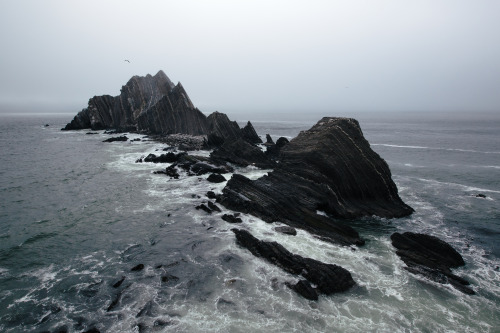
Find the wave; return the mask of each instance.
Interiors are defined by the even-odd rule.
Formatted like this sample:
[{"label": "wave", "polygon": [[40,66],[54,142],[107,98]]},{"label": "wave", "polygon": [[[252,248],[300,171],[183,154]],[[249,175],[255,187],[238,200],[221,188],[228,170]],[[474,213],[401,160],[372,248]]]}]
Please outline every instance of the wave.
[{"label": "wave", "polygon": [[401,145],[388,144],[378,143],[369,144],[372,146],[380,146],[396,148],[418,149],[438,150],[451,151],[467,152],[471,153],[492,154],[500,154],[500,152],[496,151],[481,151],[469,149],[452,148],[430,147],[423,146]]},{"label": "wave", "polygon": [[496,190],[487,189],[475,187],[457,183],[447,182],[441,182],[436,180],[430,179],[420,178],[414,177],[410,177],[424,182],[433,183],[446,186],[453,186],[461,188],[465,191],[470,192],[483,192],[496,193],[500,193],[500,191]]}]

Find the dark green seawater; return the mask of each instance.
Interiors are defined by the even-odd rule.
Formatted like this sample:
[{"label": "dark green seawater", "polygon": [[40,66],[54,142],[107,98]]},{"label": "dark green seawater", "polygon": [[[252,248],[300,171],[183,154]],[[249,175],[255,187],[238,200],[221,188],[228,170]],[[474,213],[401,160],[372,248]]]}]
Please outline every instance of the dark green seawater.
[{"label": "dark green seawater", "polygon": [[[134,163],[140,157],[164,148],[162,144],[144,140],[142,135],[130,134],[129,138],[143,138],[135,142],[102,143],[108,134],[85,135],[86,131],[59,131],[74,115],[0,115],[0,332],[82,332],[92,328],[105,332],[373,332],[500,332],[500,117],[492,115],[478,116],[422,114],[418,115],[366,114],[355,115],[373,149],[388,162],[401,196],[416,212],[410,217],[398,219],[366,218],[350,222],[368,242],[356,250],[325,243],[302,231],[295,237],[274,233],[275,224],[268,224],[252,216],[244,216],[242,226],[260,238],[276,240],[294,253],[343,266],[351,272],[358,286],[345,293],[321,297],[318,302],[307,301],[288,289],[283,283],[298,279],[236,247],[232,226],[220,219],[222,213],[209,215],[194,208],[205,200],[208,190],[221,191],[225,183],[215,185],[206,181],[205,177],[182,177],[177,181],[151,172],[166,167],[149,163]],[[449,286],[437,284],[407,272],[391,246],[389,236],[396,231],[425,232],[439,237],[453,245],[464,257],[466,266],[454,271],[469,280],[477,295],[467,296]],[[323,115],[309,115],[301,119],[248,117],[260,135],[293,137],[312,126]],[[256,179],[269,171],[241,167],[235,171]],[[139,263],[146,267],[137,273],[130,270]],[[125,277],[120,287],[112,286]]]}]

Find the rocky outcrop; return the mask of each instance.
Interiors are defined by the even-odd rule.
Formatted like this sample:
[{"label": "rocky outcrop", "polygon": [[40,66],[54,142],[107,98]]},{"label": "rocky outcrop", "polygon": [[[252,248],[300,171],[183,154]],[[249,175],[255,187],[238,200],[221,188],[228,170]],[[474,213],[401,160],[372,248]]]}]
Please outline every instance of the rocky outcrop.
[{"label": "rocky outcrop", "polygon": [[245,167],[249,165],[253,165],[262,168],[271,168],[275,167],[275,163],[269,159],[261,149],[249,143],[241,138],[230,140],[225,141],[223,145],[214,150],[210,155],[210,159],[215,162],[221,164],[229,162],[239,166]]},{"label": "rocky outcrop", "polygon": [[207,117],[208,128],[209,132],[208,137],[208,145],[211,147],[216,147],[222,145],[227,139],[234,140],[242,137],[242,132],[238,124],[234,121],[230,121],[226,114],[215,111]]},{"label": "rocky outcrop", "polygon": [[262,143],[262,141],[260,137],[259,137],[250,121],[249,120],[245,127],[241,129],[242,137],[244,140],[252,144],[258,144]]},{"label": "rocky outcrop", "polygon": [[[305,258],[290,252],[277,242],[270,242],[262,241],[256,238],[247,231],[239,229],[232,229],[236,236],[237,243],[241,246],[247,249],[254,255],[262,258],[289,273],[303,277],[309,282],[304,287],[304,283],[291,289],[298,291],[302,294],[300,290],[304,290],[304,297],[307,293],[309,299],[317,299],[312,292],[312,290],[327,295],[348,290],[355,285],[355,283],[349,271],[337,265],[324,263],[310,258]],[[309,283],[313,284],[317,287],[313,289]]]},{"label": "rocky outcrop", "polygon": [[63,130],[73,130],[90,128],[94,130],[113,129],[119,132],[130,131],[162,136],[177,136],[173,139],[178,139],[180,135],[203,136],[202,144],[195,142],[186,146],[187,150],[191,147],[198,149],[203,145],[209,148],[217,147],[221,145],[227,140],[243,139],[252,144],[262,142],[249,121],[242,130],[235,121],[231,121],[224,113],[215,112],[207,117],[199,110],[193,104],[181,83],[174,85],[161,69],[155,76],[147,75],[145,77],[137,76],[132,77],[122,88],[119,95],[115,97],[107,95],[93,97],[89,100],[88,107],[79,112],[71,122],[67,124]]},{"label": "rocky outcrop", "polygon": [[152,134],[159,134],[166,135],[179,133],[193,135],[205,135],[207,132],[207,123],[205,115],[195,108],[181,84],[180,83],[159,100],[159,101],[143,111],[137,118],[137,131]]},{"label": "rocky outcrop", "polygon": [[229,180],[218,201],[227,208],[257,216],[268,222],[280,221],[294,227],[305,229],[323,239],[346,245],[363,243],[356,231],[345,224],[337,222],[335,218],[345,219],[375,215],[388,218],[406,216],[414,211],[400,199],[386,162],[370,148],[369,144],[364,138],[357,121],[349,118],[324,118],[308,131],[303,131],[280,150],[280,161],[275,170],[262,178],[252,181],[241,175],[235,175]]},{"label": "rocky outcrop", "polygon": [[273,144],[267,145],[267,148],[265,152],[266,156],[273,160],[277,160],[279,158],[279,154],[281,150],[285,145],[289,143],[289,140],[283,137],[281,137],[275,142],[277,143]]},{"label": "rocky outcrop", "polygon": [[122,89],[119,96],[113,97],[108,95],[96,96],[90,99],[87,108],[78,113],[75,117],[63,130],[69,130],[90,128],[94,130],[107,129],[111,128],[124,130],[137,129],[137,119],[142,112],[157,103],[163,97],[176,87],[173,84],[163,71],[159,71],[155,76],[148,75],[144,77],[136,76],[132,77]]},{"label": "rocky outcrop", "polygon": [[450,269],[465,265],[463,258],[452,246],[436,237],[424,234],[406,232],[402,234],[396,233],[391,235],[392,245],[397,249],[396,253],[407,265],[406,269],[412,273],[422,275],[433,281],[444,284],[449,283],[458,290],[467,294],[474,294],[474,291],[468,287],[469,282],[464,279],[453,274]]}]

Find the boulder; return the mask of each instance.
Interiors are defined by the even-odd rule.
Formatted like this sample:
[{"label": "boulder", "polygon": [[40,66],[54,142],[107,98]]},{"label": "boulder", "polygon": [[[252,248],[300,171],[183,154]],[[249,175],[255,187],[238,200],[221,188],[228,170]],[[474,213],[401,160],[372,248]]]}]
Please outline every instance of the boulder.
[{"label": "boulder", "polygon": [[145,157],[143,161],[145,162],[160,163],[171,163],[175,162],[179,160],[181,156],[185,155],[185,153],[173,154],[175,153],[169,152],[168,153],[157,156],[156,155],[151,153],[146,157]]},{"label": "boulder", "polygon": [[[329,295],[335,293],[345,291],[356,285],[349,271],[337,265],[324,263],[310,258],[305,258],[290,252],[277,242],[270,242],[262,241],[256,238],[247,231],[240,229],[232,229],[236,236],[237,244],[247,249],[257,257],[262,258],[289,273],[305,278],[308,282],[309,286],[312,284],[316,285],[316,291],[323,294]],[[297,289],[302,288],[309,289],[303,282]]]},{"label": "boulder", "polygon": [[223,175],[219,174],[217,174],[213,173],[212,175],[211,173],[207,179],[207,181],[214,183],[218,183],[225,182],[226,180],[226,179]]},{"label": "boulder", "polygon": [[296,236],[297,232],[296,229],[288,226],[279,226],[281,227],[276,227],[274,230],[281,233],[289,235]]},{"label": "boulder", "polygon": [[242,219],[240,218],[235,214],[224,214],[221,218],[225,221],[229,223],[242,223]]},{"label": "boulder", "polygon": [[449,283],[457,289],[467,294],[474,294],[474,291],[466,286],[470,283],[464,279],[453,274],[450,269],[465,265],[463,258],[452,246],[438,238],[430,235],[417,233],[406,232],[402,234],[396,233],[391,235],[392,245],[397,249],[396,253],[407,265],[406,269],[415,274],[419,274],[439,283]]}]

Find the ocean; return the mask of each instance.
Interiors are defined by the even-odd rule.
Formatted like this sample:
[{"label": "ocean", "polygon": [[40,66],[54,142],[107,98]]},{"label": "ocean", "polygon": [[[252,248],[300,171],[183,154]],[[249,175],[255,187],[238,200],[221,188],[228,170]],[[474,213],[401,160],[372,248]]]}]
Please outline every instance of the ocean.
[{"label": "ocean", "polygon": [[[251,215],[242,215],[243,223],[238,225],[263,240],[276,240],[293,253],[342,266],[350,271],[357,285],[347,292],[321,297],[318,301],[307,301],[284,285],[298,279],[236,245],[231,225],[220,218],[227,210],[210,215],[194,207],[207,200],[206,191],[220,192],[225,184],[208,183],[205,176],[174,179],[153,172],[167,165],[134,162],[150,153],[158,154],[166,145],[145,139],[141,134],[126,134],[137,141],[102,143],[111,136],[102,132],[88,136],[85,131],[59,131],[75,115],[63,114],[0,115],[0,332],[82,332],[94,329],[105,332],[495,332],[500,331],[500,117],[466,115],[362,113],[351,116],[359,120],[363,132],[373,149],[387,161],[402,199],[416,210],[411,216],[397,219],[367,217],[349,222],[367,242],[363,247],[344,247],[322,242],[301,229],[295,237],[274,232],[277,223],[269,224]],[[470,281],[476,295],[465,295],[448,285],[441,285],[407,272],[390,242],[391,233],[406,231],[427,233],[444,239],[463,255],[466,265],[453,271]],[[298,120],[285,118],[241,119],[228,114],[242,123],[251,120],[258,134],[292,138],[318,121],[322,115],[309,114]],[[254,180],[270,171],[248,167],[234,170]],[[190,152],[208,157],[208,152]],[[140,263],[145,269],[132,271]]]}]

